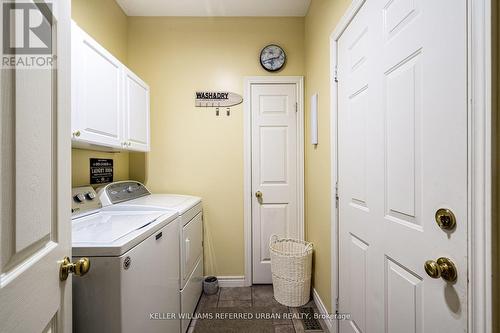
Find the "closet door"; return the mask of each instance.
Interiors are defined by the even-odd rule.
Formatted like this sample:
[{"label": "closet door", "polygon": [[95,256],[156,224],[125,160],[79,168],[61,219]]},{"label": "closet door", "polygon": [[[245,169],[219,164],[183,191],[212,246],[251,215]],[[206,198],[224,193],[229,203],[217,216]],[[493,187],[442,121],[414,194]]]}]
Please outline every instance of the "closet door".
[{"label": "closet door", "polygon": [[122,117],[122,108],[121,104],[123,99],[121,94],[122,66],[120,62],[73,22],[72,29],[72,76],[73,90],[72,122],[73,140],[79,142],[119,148],[123,148]]},{"label": "closet door", "polygon": [[149,101],[150,97],[149,86],[127,68],[124,68],[124,125],[125,138],[124,143],[128,150],[143,151],[150,151],[150,108]]}]

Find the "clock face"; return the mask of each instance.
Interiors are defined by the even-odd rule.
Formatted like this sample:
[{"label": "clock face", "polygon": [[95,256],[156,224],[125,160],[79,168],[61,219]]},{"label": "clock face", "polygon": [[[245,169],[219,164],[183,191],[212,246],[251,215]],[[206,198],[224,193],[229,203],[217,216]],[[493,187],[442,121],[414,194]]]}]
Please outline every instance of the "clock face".
[{"label": "clock face", "polygon": [[286,55],[283,49],[276,45],[272,44],[267,46],[261,51],[260,58],[261,65],[268,71],[274,72],[280,70],[284,66],[286,59]]}]

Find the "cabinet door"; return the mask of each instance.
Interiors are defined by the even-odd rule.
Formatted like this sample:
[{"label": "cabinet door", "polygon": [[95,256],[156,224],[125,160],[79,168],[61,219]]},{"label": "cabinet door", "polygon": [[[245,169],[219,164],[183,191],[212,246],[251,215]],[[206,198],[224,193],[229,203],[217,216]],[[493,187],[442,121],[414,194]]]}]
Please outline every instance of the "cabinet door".
[{"label": "cabinet door", "polygon": [[73,128],[73,141],[99,145],[101,146],[121,148],[123,139],[122,126],[122,108],[121,82],[122,78],[121,71],[122,66],[120,62],[75,24],[72,25],[72,54],[73,62],[72,66],[73,100],[72,129]]},{"label": "cabinet door", "polygon": [[125,98],[124,105],[125,143],[128,150],[143,151],[150,151],[150,99],[149,86],[127,68],[124,68],[124,90]]}]

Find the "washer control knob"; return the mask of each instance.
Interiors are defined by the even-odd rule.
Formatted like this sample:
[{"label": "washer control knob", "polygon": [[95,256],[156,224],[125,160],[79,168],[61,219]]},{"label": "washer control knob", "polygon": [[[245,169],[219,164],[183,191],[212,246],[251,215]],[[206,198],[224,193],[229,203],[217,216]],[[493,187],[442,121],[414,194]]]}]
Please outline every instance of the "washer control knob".
[{"label": "washer control knob", "polygon": [[86,197],[90,200],[94,200],[96,198],[96,194],[93,192],[88,192],[86,195]]},{"label": "washer control knob", "polygon": [[74,196],[75,201],[81,203],[85,201],[86,199],[85,195],[82,193],[78,193],[78,194]]}]

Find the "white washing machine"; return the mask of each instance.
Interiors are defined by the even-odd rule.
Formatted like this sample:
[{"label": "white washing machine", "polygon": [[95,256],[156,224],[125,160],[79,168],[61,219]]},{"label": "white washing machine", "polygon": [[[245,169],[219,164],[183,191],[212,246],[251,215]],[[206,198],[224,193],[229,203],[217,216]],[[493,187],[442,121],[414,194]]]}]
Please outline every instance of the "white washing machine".
[{"label": "white washing machine", "polygon": [[[86,257],[90,259],[90,271],[79,279],[73,279],[73,332],[116,333],[157,332],[179,332],[182,323],[178,317],[168,320],[168,314],[178,314],[181,308],[178,301],[179,271],[179,220],[177,212],[151,208],[140,208],[133,210],[122,210],[116,204],[101,208],[101,203],[92,187],[73,188],[72,226],[73,258]],[[136,198],[135,194],[129,192],[127,198]]]},{"label": "white washing machine", "polygon": [[[193,196],[166,194],[152,194],[143,184],[133,181],[114,182],[98,190],[98,194],[104,207],[112,205],[120,209],[133,211],[139,209],[167,209],[179,213],[179,242],[180,246],[179,279],[179,297],[181,313],[187,315],[193,314],[202,292],[203,274],[203,237],[202,204],[201,198]],[[189,327],[190,319],[184,319],[181,323],[181,333],[185,333]],[[134,193],[138,198],[130,200],[126,198],[127,193]]]}]

